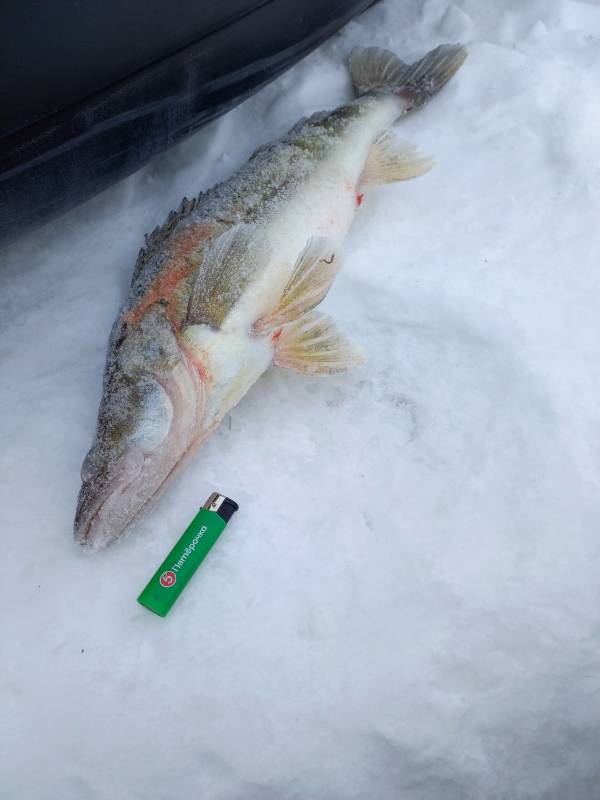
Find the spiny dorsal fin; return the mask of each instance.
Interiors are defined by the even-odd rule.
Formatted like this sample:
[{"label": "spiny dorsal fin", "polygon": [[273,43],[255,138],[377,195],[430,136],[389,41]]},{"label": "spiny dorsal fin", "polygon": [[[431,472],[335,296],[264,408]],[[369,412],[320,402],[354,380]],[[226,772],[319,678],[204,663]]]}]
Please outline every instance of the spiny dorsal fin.
[{"label": "spiny dorsal fin", "polygon": [[407,101],[407,110],[422,105],[448,82],[465,60],[467,53],[466,49],[460,45],[445,44],[438,47],[410,66],[404,62],[391,51],[377,47],[357,48],[351,53],[349,65],[353,82],[357,96],[373,91],[387,92],[398,95]]},{"label": "spiny dorsal fin", "polygon": [[434,164],[433,160],[419,153],[413,145],[399,140],[391,129],[376,140],[371,149],[360,180],[360,186],[378,185],[405,180],[419,176],[430,170]]},{"label": "spiny dorsal fin", "polygon": [[274,364],[302,373],[315,374],[327,374],[344,371],[350,368],[358,366],[364,362],[364,358],[356,349],[330,318],[316,311],[311,311],[294,322],[284,326],[276,342],[274,357]]},{"label": "spiny dorsal fin", "polygon": [[297,260],[289,280],[284,289],[279,303],[273,312],[259,319],[254,326],[254,333],[265,334],[277,327],[290,322],[316,307],[325,297],[341,265],[341,261],[334,251],[334,243],[328,237],[315,237],[310,239]]},{"label": "spiny dorsal fin", "polygon": [[192,212],[196,207],[202,195],[198,197],[190,200],[186,197],[183,198],[177,210],[169,213],[165,222],[161,225],[154,228],[152,232],[144,235],[145,247],[140,249],[133,272],[132,279],[132,286],[135,284],[144,267],[155,253],[157,249],[170,235],[178,223]]},{"label": "spiny dorsal fin", "polygon": [[241,295],[258,268],[267,261],[269,249],[264,234],[254,225],[239,224],[229,228],[209,244],[204,253],[202,262],[198,269],[189,301],[186,321],[188,325],[205,324],[218,329]]}]

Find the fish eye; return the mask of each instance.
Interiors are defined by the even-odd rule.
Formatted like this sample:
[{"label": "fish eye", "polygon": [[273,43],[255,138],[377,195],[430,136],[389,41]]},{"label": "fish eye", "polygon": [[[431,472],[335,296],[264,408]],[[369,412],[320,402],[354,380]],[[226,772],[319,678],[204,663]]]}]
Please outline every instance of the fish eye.
[{"label": "fish eye", "polygon": [[173,407],[170,397],[161,384],[150,378],[143,377],[139,380],[136,387],[140,402],[138,409],[136,409],[129,441],[138,445],[146,452],[150,452],[154,450],[164,441],[170,429],[173,416]]}]

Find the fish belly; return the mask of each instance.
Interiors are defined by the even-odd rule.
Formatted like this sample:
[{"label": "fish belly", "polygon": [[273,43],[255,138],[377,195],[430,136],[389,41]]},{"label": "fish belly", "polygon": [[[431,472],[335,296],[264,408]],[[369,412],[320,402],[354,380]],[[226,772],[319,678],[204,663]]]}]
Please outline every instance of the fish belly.
[{"label": "fish belly", "polygon": [[331,158],[319,164],[309,179],[298,188],[291,197],[282,198],[281,205],[257,229],[257,237],[265,236],[265,265],[241,296],[218,331],[204,325],[189,326],[184,335],[199,360],[209,366],[209,414],[213,421],[219,421],[271,365],[273,356],[273,343],[270,336],[255,336],[252,329],[255,322],[276,308],[298,258],[310,240],[315,237],[326,237],[331,243],[333,251],[340,255],[343,241],[353,220],[358,204],[357,194],[360,177],[372,143],[393,116],[387,107],[378,105],[368,124],[357,128],[353,136],[348,136],[332,154]]}]

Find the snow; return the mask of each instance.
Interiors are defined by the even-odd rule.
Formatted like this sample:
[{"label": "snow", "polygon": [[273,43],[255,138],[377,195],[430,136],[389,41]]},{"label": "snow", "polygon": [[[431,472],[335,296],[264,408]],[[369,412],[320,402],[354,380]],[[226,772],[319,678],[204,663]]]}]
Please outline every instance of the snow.
[{"label": "snow", "polygon": [[[0,276],[1,380],[0,522],[3,533],[0,795],[8,800],[167,799],[186,796],[208,800],[591,800],[600,797],[600,583],[599,262],[600,174],[599,136],[600,6],[573,0],[424,0],[384,0],[265,90],[108,192],[2,251]],[[258,145],[281,134],[302,115],[339,104],[351,95],[344,61],[354,45],[382,45],[411,60],[445,40],[465,40],[471,56],[451,84],[427,108],[402,122],[402,136],[436,157],[436,167],[422,178],[369,193],[347,240],[344,267],[324,305],[369,357],[358,371],[317,381],[274,368],[244,397],[138,532],[92,557],[75,546],[71,532],[81,462],[93,435],[108,333],[126,291],[141,238],[187,197],[230,175]],[[232,495],[242,508],[167,619],[156,618],[134,600],[197,508],[215,487]]]}]

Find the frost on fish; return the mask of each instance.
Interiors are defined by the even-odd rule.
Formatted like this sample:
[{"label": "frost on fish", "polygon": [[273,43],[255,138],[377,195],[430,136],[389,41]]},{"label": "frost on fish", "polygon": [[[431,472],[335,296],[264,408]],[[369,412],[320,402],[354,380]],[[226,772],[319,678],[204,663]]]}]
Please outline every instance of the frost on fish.
[{"label": "frost on fish", "polygon": [[129,294],[111,332],[95,440],[84,462],[74,531],[80,543],[96,548],[113,541],[156,500],[167,481],[271,364],[310,374],[339,372],[362,363],[362,356],[332,320],[315,310],[327,293],[341,265],[342,242],[366,191],[377,185],[419,176],[431,168],[431,162],[389,132],[397,118],[424,103],[452,77],[467,55],[463,47],[445,44],[410,66],[388,51],[371,47],[353,52],[350,65],[357,98],[332,112],[320,112],[298,122],[280,141],[259,148],[234,176],[193,200],[186,200],[148,237],[135,265]]}]

